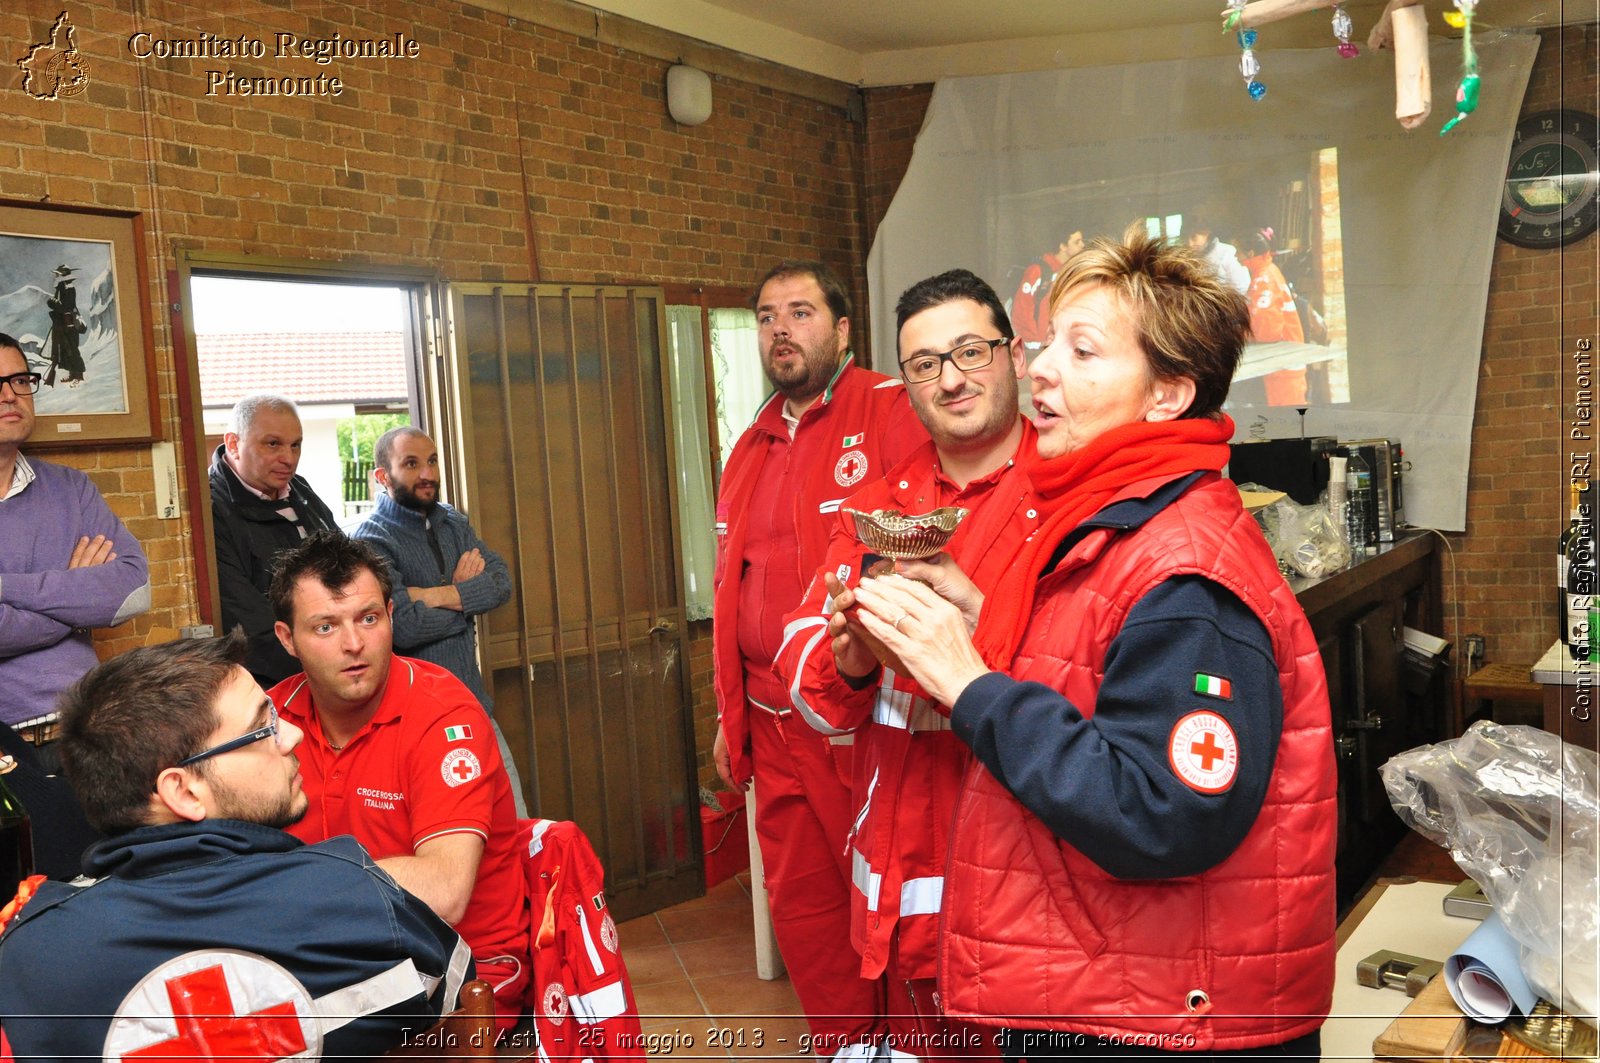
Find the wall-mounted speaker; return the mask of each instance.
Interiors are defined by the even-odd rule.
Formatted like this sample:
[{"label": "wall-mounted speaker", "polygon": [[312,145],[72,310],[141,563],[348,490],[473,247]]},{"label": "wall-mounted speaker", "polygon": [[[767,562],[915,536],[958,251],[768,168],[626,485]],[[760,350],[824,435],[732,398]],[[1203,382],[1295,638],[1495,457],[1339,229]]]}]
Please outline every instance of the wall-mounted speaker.
[{"label": "wall-mounted speaker", "polygon": [[703,71],[680,63],[669,68],[666,81],[667,106],[671,117],[679,123],[688,126],[696,126],[706,121],[712,113],[712,94],[710,77]]}]

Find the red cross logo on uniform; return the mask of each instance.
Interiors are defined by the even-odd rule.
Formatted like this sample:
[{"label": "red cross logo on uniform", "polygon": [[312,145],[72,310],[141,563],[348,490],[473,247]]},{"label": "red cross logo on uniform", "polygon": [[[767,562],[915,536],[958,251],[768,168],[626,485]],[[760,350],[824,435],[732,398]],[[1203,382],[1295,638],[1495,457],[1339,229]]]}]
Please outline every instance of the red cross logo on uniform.
[{"label": "red cross logo on uniform", "polygon": [[472,751],[463,747],[457,747],[446,754],[441,763],[441,774],[446,784],[454,789],[483,775],[480,761]]},{"label": "red cross logo on uniform", "polygon": [[1202,769],[1208,772],[1212,769],[1213,763],[1225,756],[1225,751],[1217,745],[1213,732],[1207,731],[1202,736],[1201,741],[1192,743],[1190,747],[1191,753],[1200,760]]},{"label": "red cross logo on uniform", "polygon": [[844,487],[852,486],[864,479],[869,464],[865,454],[858,449],[847,451],[836,463],[834,475],[837,483]]},{"label": "red cross logo on uniform", "polygon": [[1185,714],[1176,722],[1169,736],[1168,749],[1169,766],[1183,783],[1199,793],[1215,794],[1227,791],[1236,778],[1239,766],[1239,745],[1234,731],[1223,716],[1207,708]]},{"label": "red cross logo on uniform", "polygon": [[277,1060],[308,1049],[293,1000],[250,1013],[237,1015],[221,963],[165,981],[166,990],[177,1025],[176,1037],[124,1053],[122,1058],[154,1061],[183,1058],[226,1058],[240,1060]]},{"label": "red cross logo on uniform", "polygon": [[144,976],[125,996],[112,1019],[101,1055],[108,1060],[151,1061],[212,1059],[254,1060],[314,1059],[321,1056],[323,1047],[318,1005],[297,978],[278,963],[249,952],[224,948],[190,952],[166,961]]}]

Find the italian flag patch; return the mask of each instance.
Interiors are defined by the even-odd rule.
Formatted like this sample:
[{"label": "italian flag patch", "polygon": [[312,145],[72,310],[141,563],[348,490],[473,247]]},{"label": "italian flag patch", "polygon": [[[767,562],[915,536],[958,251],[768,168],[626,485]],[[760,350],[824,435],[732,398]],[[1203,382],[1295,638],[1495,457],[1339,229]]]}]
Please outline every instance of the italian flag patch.
[{"label": "italian flag patch", "polygon": [[1200,673],[1195,675],[1194,693],[1227,700],[1231,700],[1232,692],[1231,682],[1227,678]]},{"label": "italian flag patch", "polygon": [[457,726],[451,726],[444,729],[445,736],[448,741],[458,741],[471,739],[472,735],[470,726],[462,725]]},{"label": "italian flag patch", "polygon": [[848,448],[862,444],[866,435],[862,433],[860,434],[844,437],[841,448]]}]

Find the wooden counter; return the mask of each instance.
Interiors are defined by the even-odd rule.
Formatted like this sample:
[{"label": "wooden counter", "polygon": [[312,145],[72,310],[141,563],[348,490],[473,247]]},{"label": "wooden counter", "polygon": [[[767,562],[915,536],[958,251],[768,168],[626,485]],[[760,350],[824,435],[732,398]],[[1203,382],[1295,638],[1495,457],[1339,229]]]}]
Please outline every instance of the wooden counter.
[{"label": "wooden counter", "polygon": [[1446,738],[1449,719],[1448,684],[1438,679],[1420,679],[1407,666],[1403,640],[1405,626],[1434,635],[1443,632],[1436,542],[1430,533],[1410,533],[1338,573],[1317,580],[1297,579],[1289,581],[1308,617],[1322,655],[1328,683],[1340,788],[1338,866],[1340,906],[1347,905],[1404,833],[1404,826],[1392,810],[1377,771],[1388,758],[1409,749]]},{"label": "wooden counter", "polygon": [[1318,579],[1292,578],[1288,582],[1309,617],[1314,623],[1320,615],[1346,612],[1362,602],[1371,603],[1389,598],[1397,586],[1411,587],[1425,584],[1430,587],[1433,611],[1437,616],[1439,598],[1434,535],[1426,532],[1404,533],[1396,542],[1380,544],[1377,552],[1332,575]]}]

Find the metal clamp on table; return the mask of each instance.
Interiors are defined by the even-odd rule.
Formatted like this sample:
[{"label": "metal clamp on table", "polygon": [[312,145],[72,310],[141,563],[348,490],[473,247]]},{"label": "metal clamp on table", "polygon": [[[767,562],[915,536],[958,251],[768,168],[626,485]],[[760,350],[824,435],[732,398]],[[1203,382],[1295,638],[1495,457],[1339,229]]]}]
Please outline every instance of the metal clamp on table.
[{"label": "metal clamp on table", "polygon": [[1381,950],[1357,962],[1356,978],[1359,985],[1370,988],[1403,990],[1408,997],[1416,997],[1422,990],[1442,969],[1442,962],[1387,950]]}]

